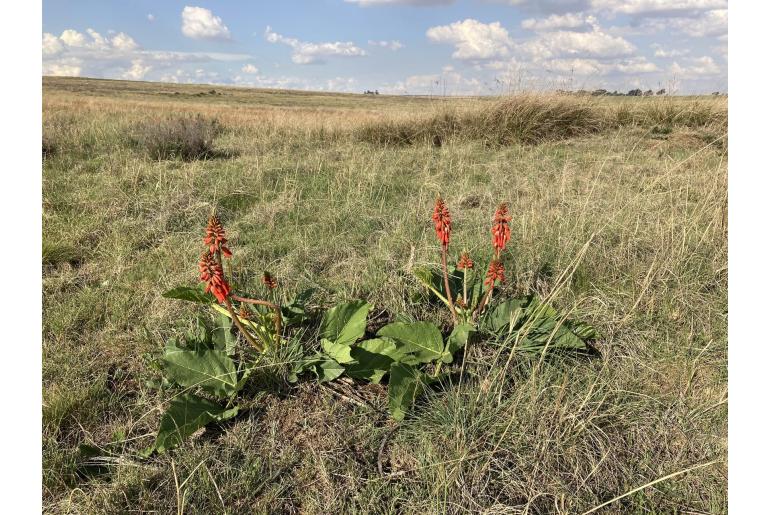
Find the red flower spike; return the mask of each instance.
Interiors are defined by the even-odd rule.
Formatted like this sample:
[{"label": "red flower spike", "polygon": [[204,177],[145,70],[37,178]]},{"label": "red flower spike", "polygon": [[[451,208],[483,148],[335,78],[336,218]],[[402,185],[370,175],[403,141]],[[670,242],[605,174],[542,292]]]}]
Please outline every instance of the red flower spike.
[{"label": "red flower spike", "polygon": [[277,280],[268,272],[266,270],[263,275],[262,281],[267,287],[270,290],[277,288],[278,284]]},{"label": "red flower spike", "polygon": [[434,211],[432,218],[434,222],[436,234],[441,243],[444,247],[448,247],[451,231],[451,217],[448,209],[442,198],[438,197],[435,202]]},{"label": "red flower spike", "polygon": [[474,268],[474,263],[467,253],[463,252],[458,263],[456,267],[458,269],[462,269],[469,270]]},{"label": "red flower spike", "polygon": [[500,251],[502,251],[506,244],[510,239],[510,229],[509,224],[511,217],[508,213],[508,206],[503,202],[498,208],[495,213],[491,232],[493,236],[492,240],[496,255],[499,255]]},{"label": "red flower spike", "polygon": [[213,256],[210,252],[204,252],[201,257],[199,264],[200,280],[206,284],[205,291],[207,293],[211,292],[217,299],[222,304],[230,294],[230,287],[225,278],[222,267]]},{"label": "red flower spike", "polygon": [[484,284],[490,288],[494,286],[496,280],[501,283],[505,283],[505,270],[502,262],[497,260],[490,261],[489,267]]},{"label": "red flower spike", "polygon": [[220,250],[224,256],[230,258],[232,255],[231,251],[225,246],[226,241],[224,228],[216,215],[212,215],[209,219],[206,229],[206,235],[204,238],[204,243],[209,246],[209,252],[213,254]]}]

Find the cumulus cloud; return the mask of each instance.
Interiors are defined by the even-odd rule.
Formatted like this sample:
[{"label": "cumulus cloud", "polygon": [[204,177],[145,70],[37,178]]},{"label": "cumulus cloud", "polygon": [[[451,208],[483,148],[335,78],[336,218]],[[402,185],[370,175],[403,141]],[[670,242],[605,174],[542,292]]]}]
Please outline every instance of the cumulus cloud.
[{"label": "cumulus cloud", "polygon": [[294,38],[284,36],[275,32],[268,26],[265,31],[265,38],[268,42],[285,44],[293,49],[291,57],[292,61],[297,64],[319,64],[324,62],[327,57],[358,57],[368,55],[365,51],[351,42],[324,42],[318,43],[304,42]]},{"label": "cumulus cloud", "polygon": [[557,31],[548,33],[536,39],[528,41],[520,45],[521,50],[535,59],[540,59],[564,56],[584,56],[609,58],[627,56],[633,54],[636,47],[628,41],[621,37],[608,34],[600,30],[589,32]]},{"label": "cumulus cloud", "polygon": [[259,70],[258,69],[257,67],[252,64],[245,64],[241,69],[242,73],[253,74],[257,74]]},{"label": "cumulus cloud", "polygon": [[230,39],[231,35],[229,30],[220,17],[214,15],[212,11],[206,8],[191,6],[185,6],[181,14],[182,20],[182,33],[186,36],[193,39]]},{"label": "cumulus cloud", "polygon": [[132,62],[131,67],[123,73],[122,78],[130,80],[140,80],[144,78],[147,73],[151,70],[151,66],[148,66],[144,64],[143,60],[139,59],[133,59]]},{"label": "cumulus cloud", "polygon": [[721,74],[721,70],[711,56],[703,56],[701,57],[692,59],[683,66],[676,62],[672,64],[669,71],[675,75],[686,78],[695,78],[703,76],[712,76]]},{"label": "cumulus cloud", "polygon": [[453,58],[463,60],[483,60],[507,56],[513,43],[506,29],[498,21],[486,24],[474,19],[467,19],[447,25],[432,27],[427,30],[426,34],[429,40],[438,43],[447,43],[455,45],[455,51],[452,55]]},{"label": "cumulus cloud", "polygon": [[578,30],[593,30],[597,25],[597,21],[595,17],[581,13],[570,13],[563,15],[554,14],[544,19],[537,19],[533,18],[522,21],[521,25],[524,29],[536,31],[547,31],[563,29]]},{"label": "cumulus cloud", "polygon": [[157,70],[165,76],[170,76],[169,69],[184,64],[205,63],[220,61],[244,61],[251,58],[249,55],[205,52],[183,52],[143,50],[132,37],[122,31],[107,38],[89,27],[84,34],[74,29],[65,29],[59,37],[45,32],[42,39],[43,74],[50,75],[88,76],[110,78],[124,78],[134,80],[144,79],[152,70]]},{"label": "cumulus cloud", "polygon": [[395,51],[400,49],[404,47],[404,46],[400,41],[396,40],[380,40],[382,41],[369,40],[368,43],[371,46],[376,46],[390,49]]}]

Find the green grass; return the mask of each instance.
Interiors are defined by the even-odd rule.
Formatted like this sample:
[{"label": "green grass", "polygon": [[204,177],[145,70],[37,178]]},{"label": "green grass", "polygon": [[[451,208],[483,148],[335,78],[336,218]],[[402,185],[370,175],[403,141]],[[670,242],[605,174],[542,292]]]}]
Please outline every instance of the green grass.
[{"label": "green grass", "polygon": [[[715,459],[719,462],[644,489],[605,508],[605,513],[727,512],[727,368],[726,107],[709,99],[605,99],[588,108],[624,114],[623,123],[602,123],[597,130],[564,133],[532,145],[514,140],[494,145],[459,131],[436,147],[428,140],[397,146],[361,141],[363,127],[419,121],[448,109],[466,112],[494,105],[494,99],[441,101],[423,98],[372,97],[46,78],[44,82],[44,133],[53,149],[43,163],[43,497],[46,511],[68,513],[147,511],[306,513],[580,513],[660,477]],[[387,401],[383,387],[355,385],[374,408],[351,404],[309,381],[292,387],[275,376],[256,381],[249,391],[249,407],[233,421],[208,429],[173,452],[143,460],[137,454],[152,441],[166,395],[151,386],[160,377],[150,363],[167,339],[192,319],[197,308],[160,297],[171,286],[195,284],[202,229],[213,206],[218,208],[230,235],[236,270],[243,288],[257,290],[263,269],[273,272],[289,292],[317,286],[316,308],[356,297],[366,298],[380,312],[448,322],[445,313],[411,300],[419,288],[408,269],[440,261],[429,217],[436,193],[442,193],[453,213],[453,251],[469,250],[479,263],[490,257],[489,226],[496,203],[508,200],[513,212],[512,239],[505,256],[509,293],[554,293],[557,307],[597,327],[599,356],[511,360],[491,342],[468,349],[463,384],[447,384],[422,399],[398,429],[385,415]],[[154,160],[130,144],[131,128],[144,119],[184,111],[219,119],[225,132],[214,142],[223,157],[199,161]],[[116,458],[108,473],[90,479],[78,474],[78,445],[97,445]],[[214,89],[222,95],[195,95]]]}]

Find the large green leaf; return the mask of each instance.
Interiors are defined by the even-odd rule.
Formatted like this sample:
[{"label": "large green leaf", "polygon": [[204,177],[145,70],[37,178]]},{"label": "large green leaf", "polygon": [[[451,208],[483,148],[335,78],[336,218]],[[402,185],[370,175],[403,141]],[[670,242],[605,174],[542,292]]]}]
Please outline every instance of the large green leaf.
[{"label": "large green leaf", "polygon": [[517,328],[522,317],[524,308],[528,305],[529,299],[525,298],[523,299],[509,299],[499,303],[485,315],[481,325],[487,331],[494,333],[510,332]]},{"label": "large green leaf", "polygon": [[366,379],[374,383],[379,383],[383,376],[389,371],[391,364],[399,358],[403,354],[395,342],[387,338],[379,338],[366,340],[355,346],[350,349],[350,354],[354,362],[346,367],[346,373],[353,378]]},{"label": "large green leaf", "polygon": [[452,363],[454,353],[466,345],[471,334],[474,330],[474,326],[471,324],[466,323],[456,326],[447,339],[445,350],[441,358],[444,363]]},{"label": "large green leaf", "polygon": [[229,357],[234,355],[237,342],[237,337],[233,334],[232,329],[233,323],[230,317],[220,314],[219,319],[219,325],[212,331],[212,341],[216,348],[220,350],[224,350]]},{"label": "large green leaf", "polygon": [[321,339],[321,346],[325,354],[341,364],[348,364],[353,362],[354,360],[351,356],[351,351],[352,347],[349,345],[341,344],[333,342],[327,339]]},{"label": "large green leaf", "polygon": [[217,349],[207,349],[191,350],[178,348],[172,340],[166,347],[163,357],[165,373],[168,378],[177,384],[184,387],[199,387],[216,396],[221,398],[229,396],[237,392],[238,379],[235,364],[225,351]]},{"label": "large green leaf", "polygon": [[203,288],[199,287],[188,287],[180,286],[182,287],[177,287],[162,294],[163,297],[167,298],[183,300],[191,302],[208,304],[216,302],[215,297],[209,293],[205,293]]},{"label": "large green leaf", "polygon": [[225,409],[216,403],[192,394],[186,393],[173,398],[169,407],[162,417],[157,437],[153,448],[160,453],[176,446],[199,429],[214,421],[223,421],[236,415],[239,408]]},{"label": "large green leaf", "polygon": [[403,420],[407,412],[413,403],[416,397],[422,392],[424,385],[422,378],[423,374],[413,366],[396,362],[391,364],[390,371],[390,377],[388,390],[389,406],[389,411],[391,415],[395,420],[399,421]]},{"label": "large green leaf", "polygon": [[412,323],[394,322],[383,327],[377,334],[378,336],[391,338],[404,347],[403,352],[408,353],[412,353],[422,362],[427,362],[441,358],[443,350],[443,341],[441,333],[437,327],[427,322],[416,322]]},{"label": "large green leaf", "polygon": [[316,291],[315,287],[299,292],[290,303],[281,307],[281,311],[284,321],[284,325],[289,326],[298,324],[302,322],[308,317],[307,310],[307,304],[315,291]]},{"label": "large green leaf", "polygon": [[338,344],[346,345],[350,345],[354,343],[363,336],[366,328],[366,318],[372,306],[365,301],[357,300],[351,302],[340,304],[329,310],[324,314],[320,328],[320,336]]}]

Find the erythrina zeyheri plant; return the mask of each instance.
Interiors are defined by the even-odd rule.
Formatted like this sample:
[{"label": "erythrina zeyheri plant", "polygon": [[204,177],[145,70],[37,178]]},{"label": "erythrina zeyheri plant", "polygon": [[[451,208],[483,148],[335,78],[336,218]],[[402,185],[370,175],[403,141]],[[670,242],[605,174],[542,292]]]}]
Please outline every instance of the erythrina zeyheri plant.
[{"label": "erythrina zeyheri plant", "polygon": [[457,325],[462,317],[464,322],[475,321],[489,303],[496,283],[505,283],[505,269],[500,256],[511,236],[510,224],[511,216],[506,203],[500,203],[494,214],[491,228],[493,255],[483,285],[487,290],[482,298],[480,289],[483,283],[474,283],[473,290],[479,294],[469,297],[468,284],[469,273],[474,267],[474,262],[466,251],[462,253],[454,269],[463,272],[462,287],[462,297],[458,291],[455,298],[451,287],[450,274],[447,264],[448,250],[452,232],[452,218],[447,204],[440,195],[435,201],[432,218],[436,235],[441,247],[441,258],[443,282],[443,294],[439,293],[426,276],[421,277],[422,281],[431,288],[448,307],[452,316],[453,323]]},{"label": "erythrina zeyheri plant", "polygon": [[[281,314],[279,306],[269,301],[238,296],[233,293],[230,284],[226,278],[222,264],[222,256],[229,258],[233,255],[226,245],[227,241],[224,227],[216,215],[212,215],[209,219],[205,231],[204,242],[207,247],[199,262],[200,279],[205,285],[204,292],[213,294],[217,301],[225,306],[233,322],[248,342],[258,350],[264,350],[270,342],[257,343],[254,335],[245,327],[241,319],[245,318],[237,315],[231,301],[236,301],[240,303],[239,312],[246,312],[244,304],[262,305],[274,310],[275,341],[279,343],[281,334]],[[277,281],[266,271],[263,280],[270,290],[277,288]]]}]

